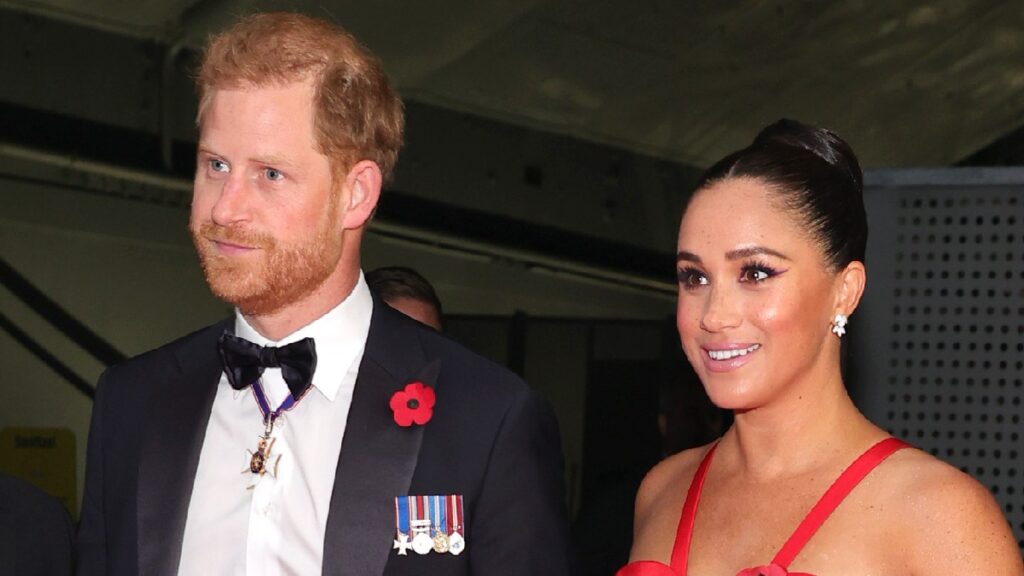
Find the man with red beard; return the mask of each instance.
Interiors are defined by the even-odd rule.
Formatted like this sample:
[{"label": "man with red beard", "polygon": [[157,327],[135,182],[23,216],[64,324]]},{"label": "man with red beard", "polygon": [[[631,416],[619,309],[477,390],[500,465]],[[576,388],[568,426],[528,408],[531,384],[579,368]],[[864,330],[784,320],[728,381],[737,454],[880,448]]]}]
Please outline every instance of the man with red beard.
[{"label": "man with red beard", "polygon": [[566,574],[569,568],[559,435],[551,410],[517,377],[387,307],[370,294],[360,269],[360,243],[402,143],[403,108],[376,59],[338,26],[296,14],[263,14],[246,18],[210,42],[198,74],[200,134],[190,229],[212,293],[236,307],[236,316],[110,369],[100,379],[93,413],[79,541],[79,574],[230,574],[445,575]]}]

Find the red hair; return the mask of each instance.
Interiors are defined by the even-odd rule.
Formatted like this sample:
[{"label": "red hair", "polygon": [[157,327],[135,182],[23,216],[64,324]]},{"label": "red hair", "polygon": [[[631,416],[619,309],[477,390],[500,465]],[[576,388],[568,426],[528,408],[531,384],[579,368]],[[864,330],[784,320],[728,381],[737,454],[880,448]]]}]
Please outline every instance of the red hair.
[{"label": "red hair", "polygon": [[199,99],[197,122],[201,124],[204,113],[215,90],[225,88],[274,86],[312,80],[314,87],[314,121],[318,150],[330,159],[336,175],[342,174],[357,161],[367,159],[378,164],[386,182],[391,177],[403,139],[404,119],[403,106],[377,58],[341,27],[312,17],[294,13],[262,13],[245,17],[225,32],[212,37],[204,53],[196,80]]}]

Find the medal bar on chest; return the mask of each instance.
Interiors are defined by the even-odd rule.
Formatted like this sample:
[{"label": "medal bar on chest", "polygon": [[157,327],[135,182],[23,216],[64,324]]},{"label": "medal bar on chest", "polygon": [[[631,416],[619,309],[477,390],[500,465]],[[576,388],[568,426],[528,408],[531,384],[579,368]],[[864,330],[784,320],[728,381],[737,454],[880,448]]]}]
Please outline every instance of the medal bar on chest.
[{"label": "medal bar on chest", "polygon": [[463,520],[463,498],[459,495],[434,496],[400,496],[395,498],[396,536],[393,546],[399,555],[407,555],[410,548],[418,554],[425,555],[432,551],[441,554],[445,553],[459,555],[465,548]]}]

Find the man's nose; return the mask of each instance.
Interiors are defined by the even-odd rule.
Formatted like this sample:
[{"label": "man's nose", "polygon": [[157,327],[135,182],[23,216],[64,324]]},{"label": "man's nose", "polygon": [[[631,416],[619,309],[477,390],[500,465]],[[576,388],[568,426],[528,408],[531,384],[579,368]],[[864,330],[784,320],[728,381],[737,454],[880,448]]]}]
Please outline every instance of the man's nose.
[{"label": "man's nose", "polygon": [[214,223],[225,226],[248,220],[250,216],[251,193],[248,182],[241,174],[231,174],[223,182],[220,192],[211,212],[211,217]]}]

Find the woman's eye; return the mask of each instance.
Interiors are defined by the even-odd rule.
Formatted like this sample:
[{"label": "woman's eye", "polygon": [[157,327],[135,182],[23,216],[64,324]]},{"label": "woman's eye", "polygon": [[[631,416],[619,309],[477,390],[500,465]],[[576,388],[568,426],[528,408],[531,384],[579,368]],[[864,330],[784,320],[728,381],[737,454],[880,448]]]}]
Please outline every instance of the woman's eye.
[{"label": "woman's eye", "polygon": [[276,169],[271,168],[267,168],[265,171],[265,175],[268,180],[273,181],[278,181],[283,180],[284,176],[282,172]]},{"label": "woman's eye", "polygon": [[773,270],[762,267],[747,267],[742,270],[740,282],[759,283],[770,278],[775,275]]},{"label": "woman's eye", "polygon": [[225,173],[229,172],[229,167],[227,163],[222,160],[218,159],[211,159],[209,162],[210,167],[213,171]]},{"label": "woman's eye", "polygon": [[701,272],[692,268],[678,270],[678,280],[681,285],[686,288],[694,288],[708,284],[708,278]]}]

